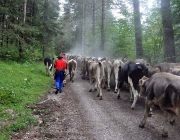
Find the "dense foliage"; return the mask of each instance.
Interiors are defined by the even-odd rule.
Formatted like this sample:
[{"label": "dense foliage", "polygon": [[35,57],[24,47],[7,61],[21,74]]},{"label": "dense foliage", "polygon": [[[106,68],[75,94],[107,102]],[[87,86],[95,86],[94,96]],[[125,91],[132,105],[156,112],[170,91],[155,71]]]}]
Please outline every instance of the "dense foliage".
[{"label": "dense foliage", "polygon": [[[179,46],[179,18],[180,4],[178,0],[167,0],[163,1],[149,0],[139,0],[139,4],[140,12],[140,16],[133,12],[133,1],[117,0],[87,0],[65,0],[65,2],[57,0],[0,0],[0,57],[3,58],[24,59],[39,60],[48,55],[56,55],[62,52],[67,52],[84,55],[93,56],[106,56],[112,58],[126,57],[128,59],[134,59],[140,57],[142,57],[152,63],[156,63],[164,61],[169,57],[176,58],[176,62],[180,60],[179,55],[180,51]],[[162,2],[166,4],[170,2],[170,9],[172,14],[172,22],[174,38],[175,50],[175,54],[170,54],[174,56],[169,56],[167,50],[171,51],[173,47],[166,48],[168,47],[164,43],[167,37],[165,37],[165,26],[162,21],[161,4]],[[142,30],[142,42],[138,42],[142,45],[142,52],[141,56],[137,56],[138,47],[136,37],[138,32],[138,28]],[[140,25],[135,25],[134,19],[136,16],[140,17],[141,23]],[[112,14],[112,10],[116,10],[120,14],[119,19]],[[167,16],[167,22],[170,20]],[[149,8],[149,3],[152,6]],[[141,35],[139,39],[141,41]]]},{"label": "dense foliage", "polygon": [[46,52],[50,55],[50,54],[54,54],[54,50],[55,44],[54,42],[55,38],[60,31],[59,16],[59,1],[57,0],[14,0],[13,1],[9,0],[1,0],[0,3],[0,32],[1,30],[0,37],[0,57],[2,58],[6,57],[21,58],[36,60],[42,58],[42,56],[47,55]]}]

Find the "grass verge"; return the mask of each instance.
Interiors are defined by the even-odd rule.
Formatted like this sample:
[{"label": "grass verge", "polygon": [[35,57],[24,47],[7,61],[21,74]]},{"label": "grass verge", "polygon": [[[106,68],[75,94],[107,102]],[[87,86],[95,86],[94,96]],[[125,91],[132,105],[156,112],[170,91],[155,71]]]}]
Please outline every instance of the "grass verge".
[{"label": "grass verge", "polygon": [[0,140],[9,140],[12,133],[24,129],[26,129],[31,126],[37,124],[37,120],[31,115],[31,109],[27,107],[27,105],[31,105],[35,103],[45,95],[49,89],[52,84],[53,80],[52,76],[51,78],[46,76],[44,64],[41,62],[30,62],[26,61],[22,62],[6,61],[0,61]]}]

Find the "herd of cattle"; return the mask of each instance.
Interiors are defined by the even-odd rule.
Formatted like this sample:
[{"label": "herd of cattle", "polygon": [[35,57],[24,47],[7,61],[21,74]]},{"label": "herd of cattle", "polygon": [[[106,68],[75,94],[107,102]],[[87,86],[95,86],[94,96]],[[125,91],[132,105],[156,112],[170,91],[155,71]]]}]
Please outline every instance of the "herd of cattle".
[{"label": "herd of cattle", "polygon": [[[68,73],[72,82],[74,81],[74,75],[77,68],[81,71],[82,79],[87,79],[90,83],[90,87],[89,92],[92,92],[93,90],[97,90],[97,96],[101,101],[103,96],[102,93],[102,88],[106,88],[109,92],[112,89],[111,84],[113,82],[114,92],[117,93],[117,98],[120,98],[120,89],[124,86],[128,86],[130,93],[130,101],[133,101],[131,109],[134,109],[137,101],[139,97],[145,98],[145,111],[143,119],[139,125],[143,129],[146,122],[148,116],[152,115],[152,106],[157,105],[163,110],[164,116],[164,123],[162,136],[167,138],[168,132],[167,128],[169,116],[170,116],[170,123],[174,125],[175,121],[174,116],[180,116],[180,63],[165,63],[167,62],[157,64],[152,66],[142,59],[138,59],[131,61],[126,60],[128,59],[117,59],[111,60],[104,58],[88,57],[76,55],[66,54],[66,59],[67,63]],[[49,75],[53,66],[53,58],[48,57],[44,59],[44,63],[47,71],[47,75]]]}]

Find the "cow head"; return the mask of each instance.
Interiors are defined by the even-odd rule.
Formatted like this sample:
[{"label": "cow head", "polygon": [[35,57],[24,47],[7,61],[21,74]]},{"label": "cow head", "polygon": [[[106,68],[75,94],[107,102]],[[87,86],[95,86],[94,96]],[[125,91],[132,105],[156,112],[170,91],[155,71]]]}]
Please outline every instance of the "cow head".
[{"label": "cow head", "polygon": [[149,78],[156,73],[159,73],[160,71],[160,69],[158,67],[154,66],[148,66],[148,76]]},{"label": "cow head", "polygon": [[172,73],[172,74],[180,76],[180,67],[176,67],[174,68],[170,68],[170,73]]},{"label": "cow head", "polygon": [[140,92],[139,93],[142,98],[143,98],[147,95],[145,95],[146,89],[145,83],[149,78],[145,76],[143,76],[139,81]]},{"label": "cow head", "polygon": [[140,70],[142,72],[142,76],[144,76],[148,77],[148,69],[145,65],[141,64],[139,64],[135,63],[139,66],[137,66],[138,70]]}]

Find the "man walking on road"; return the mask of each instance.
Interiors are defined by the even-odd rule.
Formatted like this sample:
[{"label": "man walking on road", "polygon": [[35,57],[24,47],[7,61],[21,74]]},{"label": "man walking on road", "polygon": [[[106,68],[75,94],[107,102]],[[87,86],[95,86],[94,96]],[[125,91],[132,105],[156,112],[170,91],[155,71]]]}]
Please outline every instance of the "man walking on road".
[{"label": "man walking on road", "polygon": [[[67,64],[66,55],[65,53],[61,53],[62,57],[62,60],[63,58],[66,62]],[[67,75],[66,73],[63,81],[63,88],[66,84],[66,79]]]},{"label": "man walking on road", "polygon": [[63,81],[65,77],[65,72],[67,68],[67,62],[64,60],[62,55],[60,55],[56,58],[58,58],[58,60],[56,60],[54,65],[55,71],[55,77],[54,77],[56,85],[56,89],[55,94],[58,94],[59,91],[61,93],[62,92],[63,82]]}]

